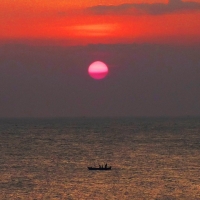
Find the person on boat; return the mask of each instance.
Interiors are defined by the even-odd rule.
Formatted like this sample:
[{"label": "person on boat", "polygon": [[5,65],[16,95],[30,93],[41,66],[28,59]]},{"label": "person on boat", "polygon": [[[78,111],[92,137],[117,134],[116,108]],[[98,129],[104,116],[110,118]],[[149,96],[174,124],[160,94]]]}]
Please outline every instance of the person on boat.
[{"label": "person on boat", "polygon": [[107,162],[105,165],[105,168],[107,168]]},{"label": "person on boat", "polygon": [[99,165],[99,168],[101,168],[101,165]]}]

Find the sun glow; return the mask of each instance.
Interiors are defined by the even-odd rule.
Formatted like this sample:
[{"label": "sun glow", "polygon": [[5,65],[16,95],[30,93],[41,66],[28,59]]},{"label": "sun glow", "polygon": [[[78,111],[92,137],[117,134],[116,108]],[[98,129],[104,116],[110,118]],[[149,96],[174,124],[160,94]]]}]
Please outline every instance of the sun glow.
[{"label": "sun glow", "polygon": [[106,24],[102,23],[104,24],[86,24],[76,25],[68,27],[67,26],[68,31],[74,32],[73,33],[74,35],[79,36],[90,36],[99,37],[104,36],[111,35],[116,31],[117,27],[117,25],[115,24]]}]

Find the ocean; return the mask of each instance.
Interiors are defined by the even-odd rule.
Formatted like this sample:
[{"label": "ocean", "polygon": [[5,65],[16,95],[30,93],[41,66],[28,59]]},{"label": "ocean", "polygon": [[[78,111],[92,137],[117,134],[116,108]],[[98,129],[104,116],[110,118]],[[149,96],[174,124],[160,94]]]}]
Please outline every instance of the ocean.
[{"label": "ocean", "polygon": [[[200,118],[196,117],[187,117],[183,118],[74,118],[40,119],[0,119],[0,200],[7,200],[60,199],[73,200],[130,200],[134,199],[151,200],[173,200],[175,199],[200,200]],[[86,168],[90,166],[106,165],[112,166],[112,170],[102,171],[91,171]]]}]

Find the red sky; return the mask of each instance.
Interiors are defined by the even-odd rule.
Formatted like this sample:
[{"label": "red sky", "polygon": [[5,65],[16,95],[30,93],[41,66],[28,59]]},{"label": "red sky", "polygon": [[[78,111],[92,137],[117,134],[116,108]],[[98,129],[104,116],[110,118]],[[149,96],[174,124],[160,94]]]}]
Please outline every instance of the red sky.
[{"label": "red sky", "polygon": [[[159,1],[151,0],[146,1],[132,0],[123,1],[119,0],[111,1],[107,1],[103,0],[99,1],[93,1],[89,0],[83,1],[67,1],[59,0],[49,1],[45,0],[41,1],[37,0],[20,0],[16,1],[10,0],[4,0],[0,2],[0,11],[1,15],[0,22],[0,41],[15,41],[34,42],[35,44],[43,42],[51,44],[57,42],[67,45],[95,43],[119,43],[146,42],[167,43],[192,44],[200,43],[200,0],[192,1],[198,3],[192,6],[189,1],[171,0],[171,4],[164,0]],[[122,4],[126,4],[124,8]],[[95,7],[101,5],[103,7]]]},{"label": "red sky", "polygon": [[[168,0],[153,1],[149,0],[86,0],[82,1],[72,0],[0,0],[0,86],[0,117],[39,117],[94,116],[175,116],[200,115],[200,70],[199,66],[200,60],[200,0]],[[105,79],[93,80],[88,74],[88,67],[96,60],[105,62],[109,68],[109,72]]]}]

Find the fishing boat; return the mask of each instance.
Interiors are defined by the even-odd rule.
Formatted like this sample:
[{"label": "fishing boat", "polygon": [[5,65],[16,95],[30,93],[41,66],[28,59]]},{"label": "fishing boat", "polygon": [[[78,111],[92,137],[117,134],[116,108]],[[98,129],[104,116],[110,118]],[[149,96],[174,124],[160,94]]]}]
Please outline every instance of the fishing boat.
[{"label": "fishing boat", "polygon": [[105,167],[100,166],[98,167],[88,167],[88,170],[111,170],[111,166],[109,167],[108,168],[106,164]]},{"label": "fishing boat", "polygon": [[99,168],[93,167],[88,167],[88,170],[111,170],[111,165],[110,167],[104,168],[100,168],[98,167]]}]

